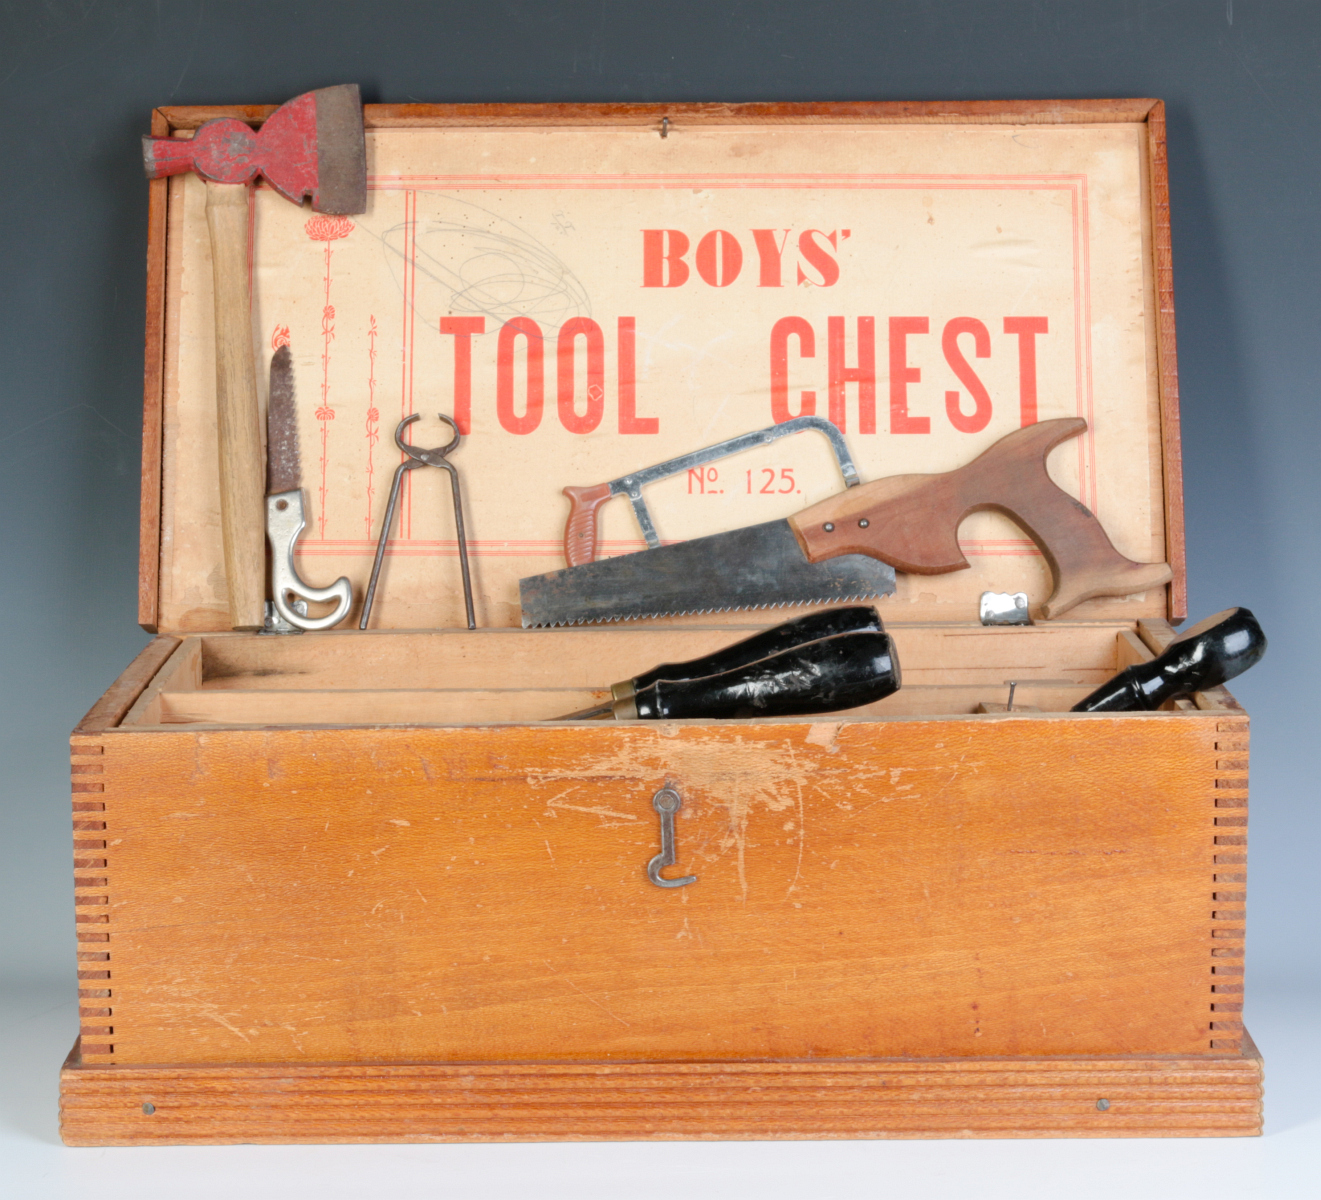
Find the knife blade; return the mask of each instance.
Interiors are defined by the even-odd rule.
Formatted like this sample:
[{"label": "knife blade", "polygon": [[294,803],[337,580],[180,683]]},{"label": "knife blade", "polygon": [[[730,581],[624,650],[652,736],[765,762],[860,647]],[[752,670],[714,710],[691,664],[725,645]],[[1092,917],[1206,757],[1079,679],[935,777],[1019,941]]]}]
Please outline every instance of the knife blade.
[{"label": "knife blade", "polygon": [[1163,585],[1173,577],[1169,564],[1130,561],[1114,547],[1095,515],[1051,480],[1045,462],[1051,449],[1088,429],[1083,418],[1060,418],[1023,427],[1000,439],[971,462],[944,474],[894,476],[845,490],[786,519],[574,567],[519,581],[524,627],[580,623],[869,598],[894,592],[894,569],[917,574],[941,574],[969,567],[956,539],[959,525],[972,511],[995,510],[1009,517],[1029,535],[1051,567],[1056,587],[1039,612],[1048,620],[1093,597],[1130,595]]},{"label": "knife blade", "polygon": [[[346,616],[352,603],[352,587],[345,576],[326,588],[311,587],[301,580],[294,563],[294,547],[306,525],[291,352],[287,344],[277,348],[271,360],[267,421],[267,473],[266,528],[271,551],[271,579],[272,601],[278,615],[297,630],[317,630],[330,628]],[[322,602],[335,601],[335,609],[322,617],[310,618],[293,607],[295,598]]]},{"label": "knife blade", "polygon": [[287,344],[276,349],[271,362],[267,422],[267,496],[301,489],[301,468],[291,351]]}]

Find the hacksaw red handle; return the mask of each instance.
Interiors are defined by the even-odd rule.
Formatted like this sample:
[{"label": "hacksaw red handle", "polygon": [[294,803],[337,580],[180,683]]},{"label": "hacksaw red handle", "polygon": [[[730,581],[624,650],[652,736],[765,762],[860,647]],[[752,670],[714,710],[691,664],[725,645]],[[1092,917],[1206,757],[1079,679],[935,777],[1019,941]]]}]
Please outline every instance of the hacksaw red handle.
[{"label": "hacksaw red handle", "polygon": [[1086,431],[1087,422],[1077,417],[1036,423],[1007,435],[966,466],[945,474],[896,476],[853,488],[800,512],[789,521],[809,561],[815,562],[849,553],[865,553],[909,574],[939,574],[969,566],[957,542],[958,525],[973,511],[994,510],[1009,516],[1032,538],[1053,570],[1055,589],[1040,611],[1045,618],[1057,616],[1090,597],[1135,594],[1163,584],[1173,577],[1168,563],[1137,563],[1118,553],[1094,514],[1051,481],[1046,468],[1046,456],[1057,445]]},{"label": "hacksaw red handle", "polygon": [[564,546],[566,561],[570,567],[594,562],[597,556],[600,538],[597,520],[597,508],[612,496],[609,482],[589,487],[566,486],[562,493],[570,499],[570,512],[565,531]]}]

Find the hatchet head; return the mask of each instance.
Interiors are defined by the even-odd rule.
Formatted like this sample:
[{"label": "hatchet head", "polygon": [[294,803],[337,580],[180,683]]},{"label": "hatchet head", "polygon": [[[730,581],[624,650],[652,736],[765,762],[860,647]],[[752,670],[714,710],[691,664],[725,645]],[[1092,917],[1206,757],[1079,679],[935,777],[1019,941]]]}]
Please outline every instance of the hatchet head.
[{"label": "hatchet head", "polygon": [[308,195],[314,210],[336,215],[359,214],[366,210],[366,174],[365,141],[359,88],[355,83],[317,90],[292,99],[275,111],[256,132],[236,118],[215,119],[200,126],[191,139],[143,137],[144,163],[148,177],[153,179],[192,170],[207,180],[233,184],[249,182],[259,174],[281,194],[298,205]]}]

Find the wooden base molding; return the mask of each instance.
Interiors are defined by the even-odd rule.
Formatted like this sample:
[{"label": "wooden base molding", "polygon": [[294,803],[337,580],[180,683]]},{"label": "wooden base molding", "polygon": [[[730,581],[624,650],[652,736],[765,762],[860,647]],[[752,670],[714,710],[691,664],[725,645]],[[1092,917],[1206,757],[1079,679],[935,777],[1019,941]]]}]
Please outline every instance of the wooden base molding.
[{"label": "wooden base molding", "polygon": [[598,1063],[123,1066],[83,1064],[76,1045],[61,1075],[61,1130],[64,1143],[75,1146],[214,1144],[373,1143],[589,1140],[679,1140],[1093,1137],[1223,1137],[1261,1134],[1262,1062],[1246,1033],[1242,1053],[1210,1057],[956,1058],[677,1064]]}]

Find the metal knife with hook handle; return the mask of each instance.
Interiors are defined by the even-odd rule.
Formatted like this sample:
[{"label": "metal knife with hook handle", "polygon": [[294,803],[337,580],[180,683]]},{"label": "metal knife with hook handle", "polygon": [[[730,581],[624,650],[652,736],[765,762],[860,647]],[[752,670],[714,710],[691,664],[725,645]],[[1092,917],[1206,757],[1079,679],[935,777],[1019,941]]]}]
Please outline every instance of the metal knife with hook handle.
[{"label": "metal knife with hook handle", "polygon": [[[306,523],[290,346],[277,347],[271,362],[267,425],[267,471],[266,530],[271,552],[271,587],[273,604],[280,618],[298,630],[328,630],[343,620],[352,604],[352,587],[346,576],[321,589],[302,582],[293,559],[295,545]],[[312,619],[293,607],[298,599],[316,602],[335,601],[334,611]]]}]

